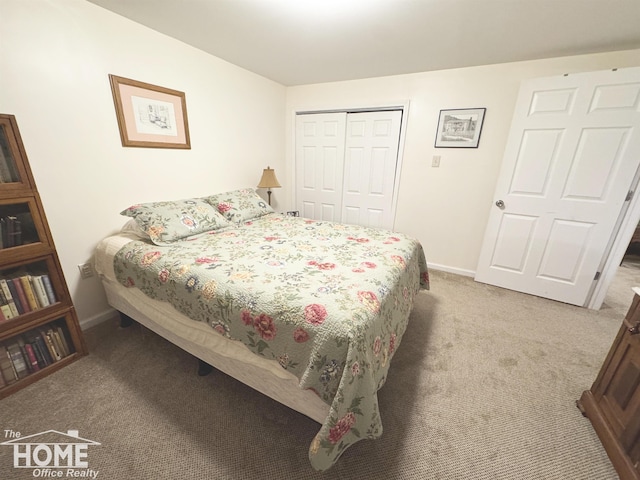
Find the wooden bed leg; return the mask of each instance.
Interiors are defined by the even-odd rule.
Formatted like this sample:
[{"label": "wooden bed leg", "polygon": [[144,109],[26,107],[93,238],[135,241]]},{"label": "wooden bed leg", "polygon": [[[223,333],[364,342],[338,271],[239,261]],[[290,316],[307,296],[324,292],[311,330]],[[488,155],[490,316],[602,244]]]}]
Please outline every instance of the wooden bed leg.
[{"label": "wooden bed leg", "polygon": [[120,327],[122,328],[126,328],[132,326],[134,323],[136,321],[127,315],[121,312],[119,312],[120,318]]},{"label": "wooden bed leg", "polygon": [[198,369],[197,374],[200,376],[205,376],[209,374],[213,370],[213,366],[212,366],[205,362],[199,359],[198,360]]}]

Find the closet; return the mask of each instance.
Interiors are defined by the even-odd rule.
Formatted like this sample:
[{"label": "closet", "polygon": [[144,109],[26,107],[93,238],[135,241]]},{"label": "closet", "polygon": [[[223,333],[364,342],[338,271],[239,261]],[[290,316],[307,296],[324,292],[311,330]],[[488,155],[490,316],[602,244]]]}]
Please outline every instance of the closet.
[{"label": "closet", "polygon": [[317,113],[301,113],[296,116],[296,147],[295,151],[296,189],[296,209],[300,211],[301,216],[318,220],[333,221],[372,227],[392,229],[394,221],[394,190],[399,169],[399,152],[402,110],[384,110],[380,111]]}]

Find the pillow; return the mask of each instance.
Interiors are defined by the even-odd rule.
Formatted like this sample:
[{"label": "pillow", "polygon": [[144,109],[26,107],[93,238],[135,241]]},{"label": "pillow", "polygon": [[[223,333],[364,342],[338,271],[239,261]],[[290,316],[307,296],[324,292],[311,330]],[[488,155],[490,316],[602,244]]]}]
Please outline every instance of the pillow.
[{"label": "pillow", "polygon": [[139,237],[143,239],[149,240],[149,236],[138,224],[134,218],[131,218],[122,226],[120,232],[123,233],[132,234]]},{"label": "pillow", "polygon": [[232,222],[239,223],[253,219],[274,212],[271,206],[266,203],[252,188],[246,188],[213,195],[205,198],[205,200],[215,207],[225,218]]},{"label": "pillow", "polygon": [[166,245],[193,235],[222,228],[230,225],[228,221],[214,208],[208,203],[200,199],[187,199],[183,200],[147,203],[134,205],[121,212],[122,215],[134,218],[140,227],[149,237],[155,245]]}]

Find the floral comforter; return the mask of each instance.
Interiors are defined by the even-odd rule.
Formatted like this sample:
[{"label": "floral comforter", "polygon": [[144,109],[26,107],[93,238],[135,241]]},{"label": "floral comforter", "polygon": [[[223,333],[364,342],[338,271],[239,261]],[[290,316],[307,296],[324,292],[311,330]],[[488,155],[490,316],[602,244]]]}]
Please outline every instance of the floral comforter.
[{"label": "floral comforter", "polygon": [[128,287],[137,287],[151,298],[168,302],[191,319],[208,323],[219,334],[242,342],[256,354],[274,360],[297,377],[301,388],[311,389],[330,406],[329,414],[309,449],[310,462],[315,469],[324,470],[332,466],[346,448],[361,439],[380,437],[382,430],[376,394],[385,382],[391,358],[399,345],[411,311],[414,297],[420,288],[428,288],[428,274],[422,246],[414,239],[389,231],[269,214],[234,228],[211,232],[166,246],[158,246],[141,240],[128,243],[115,255],[114,268],[119,282]]}]

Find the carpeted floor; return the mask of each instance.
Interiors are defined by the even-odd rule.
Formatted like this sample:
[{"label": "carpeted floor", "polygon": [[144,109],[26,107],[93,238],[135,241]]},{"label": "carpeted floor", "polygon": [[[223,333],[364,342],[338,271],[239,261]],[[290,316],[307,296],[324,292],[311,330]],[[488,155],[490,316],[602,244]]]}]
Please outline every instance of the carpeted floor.
[{"label": "carpeted floor", "polygon": [[[399,479],[407,480],[490,479],[540,480],[544,479],[599,480],[616,479],[616,475],[589,421],[574,406],[582,391],[590,387],[613,340],[633,296],[629,285],[640,285],[640,267],[623,265],[601,311],[596,312],[480,284],[469,278],[432,271],[432,291],[419,294],[407,332],[392,362],[388,383],[379,393],[384,431],[382,439],[355,444],[328,472],[314,472],[308,464],[307,449],[319,425],[216,371],[206,377],[197,377],[195,359],[139,325],[121,330],[114,319],[86,332],[92,354],[0,402],[0,426],[7,442],[7,430],[27,435],[48,430],[78,430],[80,437],[101,443],[88,448],[88,466],[103,480],[222,479]],[[13,468],[12,447],[0,445],[0,479],[33,479],[34,471]]]}]

